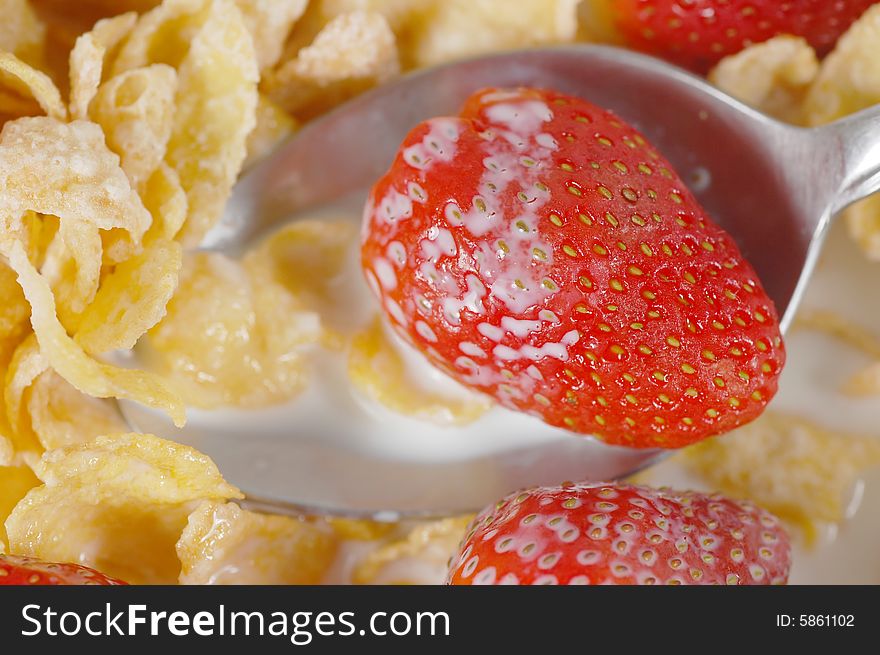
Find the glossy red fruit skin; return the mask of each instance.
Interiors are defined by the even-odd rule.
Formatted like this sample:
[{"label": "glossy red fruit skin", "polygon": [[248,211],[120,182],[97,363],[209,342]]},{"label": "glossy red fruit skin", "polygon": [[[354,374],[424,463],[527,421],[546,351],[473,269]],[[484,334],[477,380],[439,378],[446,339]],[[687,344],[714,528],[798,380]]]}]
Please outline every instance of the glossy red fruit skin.
[{"label": "glossy red fruit skin", "polygon": [[[462,384],[491,395],[508,407],[533,414],[552,425],[626,446],[675,448],[733,429],[757,417],[775,393],[785,356],[775,308],[730,236],[710,221],[668,162],[635,130],[613,115],[581,99],[536,89],[486,90],[473,95],[458,118],[435,119],[413,129],[388,172],[373,188],[365,213],[362,252],[364,272],[396,332]],[[491,118],[518,110],[522,124],[531,122],[533,129],[517,135]]]},{"label": "glossy red fruit skin", "polygon": [[447,583],[454,585],[491,584],[588,584],[592,585],[715,584],[748,585],[786,584],[791,562],[790,541],[775,516],[747,502],[730,500],[720,496],[597,482],[538,488],[515,493],[480,513],[472,522],[458,552],[451,560]]},{"label": "glossy red fruit skin", "polygon": [[612,0],[610,6],[618,28],[628,45],[704,74],[723,57],[737,53],[752,43],[760,43],[780,34],[791,34],[805,38],[822,56],[832,49],[838,39],[876,0],[714,0]]},{"label": "glossy red fruit skin", "polygon": [[48,563],[31,557],[7,555],[0,555],[0,586],[8,585],[29,586],[62,585],[92,585],[111,586],[126,585],[127,583],[110,577],[92,569],[80,565],[65,563]]}]

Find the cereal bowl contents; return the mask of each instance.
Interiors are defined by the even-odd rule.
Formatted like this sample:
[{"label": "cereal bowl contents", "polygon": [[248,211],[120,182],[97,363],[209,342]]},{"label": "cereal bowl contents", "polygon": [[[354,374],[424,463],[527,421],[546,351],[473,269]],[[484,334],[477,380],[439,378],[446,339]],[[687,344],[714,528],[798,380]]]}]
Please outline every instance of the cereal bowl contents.
[{"label": "cereal bowl contents", "polygon": [[[729,519],[719,506],[750,508],[765,526],[745,560],[724,571],[724,581],[783,582],[792,566],[792,581],[849,581],[880,543],[880,527],[870,514],[880,506],[876,414],[879,304],[870,302],[880,218],[876,195],[852,207],[835,231],[786,348],[788,362],[770,413],[756,417],[773,396],[784,359],[774,309],[730,237],[708,225],[683,184],[636,132],[590,106],[583,111],[602,125],[575,121],[546,136],[523,124],[555,100],[587,106],[583,100],[516,96],[536,111],[506,114],[511,96],[472,102],[466,112],[492,114],[492,130],[534,137],[534,150],[552,150],[567,138],[597,138],[590,151],[570,149],[560,176],[595,161],[620,192],[620,206],[562,230],[579,216],[547,193],[563,177],[522,187],[523,233],[465,240],[437,228],[421,247],[437,278],[397,267],[412,245],[401,235],[382,232],[390,219],[410,219],[438,195],[457,202],[449,220],[476,224],[481,210],[472,190],[415,178],[376,192],[362,234],[359,206],[316,208],[237,256],[197,250],[222,215],[236,181],[309,121],[408,70],[498,50],[595,40],[689,59],[714,85],[773,116],[800,125],[821,125],[880,102],[877,62],[880,5],[856,1],[825,30],[812,0],[794,2],[758,32],[713,46],[712,34],[726,26],[689,21],[691,51],[668,53],[657,29],[650,40],[619,12],[651,3],[661,16],[667,2],[586,0],[496,0],[81,0],[0,0],[0,175],[0,553],[0,572],[34,569],[61,580],[199,584],[442,583],[475,508],[449,498],[450,517],[435,521],[346,521],[314,515],[291,518],[240,505],[244,494],[222,477],[228,461],[213,461],[191,445],[225,438],[236,458],[254,462],[252,480],[276,474],[266,462],[284,462],[285,474],[367,497],[392,479],[386,471],[364,471],[356,480],[333,476],[344,466],[330,456],[335,429],[362,430],[363,442],[394,449],[399,475],[433,458],[465,487],[506,483],[444,457],[444,444],[456,441],[481,456],[492,450],[481,438],[492,424],[527,466],[540,467],[540,448],[570,448],[572,429],[630,445],[680,446],[757,419],[734,435],[714,437],[639,475],[642,482],[728,494],[730,501],[701,495],[675,496],[685,518],[692,504]],[[683,285],[661,292],[639,283],[657,273],[648,260],[665,245],[694,255],[715,280],[707,304],[737,301],[728,318],[751,351],[733,342],[692,345],[667,323],[643,343],[593,340],[628,305],[616,297],[632,286],[648,314],[694,302]],[[516,313],[456,341],[455,358],[443,349],[484,299],[565,290],[569,281],[595,291],[595,302],[535,316]],[[588,221],[605,220],[602,230],[651,228],[652,215],[640,205],[626,212],[627,195],[664,191],[671,240],[618,241],[642,259],[624,259],[611,243],[587,243]],[[477,254],[484,244],[527,270],[547,264],[546,276],[511,276],[509,290],[487,279],[448,278],[451,258]],[[642,345],[664,378],[674,367],[676,380],[644,397],[615,361]],[[430,147],[440,159],[456,124],[440,121],[419,133],[400,160],[417,172]],[[554,345],[573,346],[585,319],[593,322],[572,383]],[[545,204],[555,209],[560,243],[539,243],[529,222]],[[484,581],[504,576],[461,552],[452,578]],[[444,299],[427,293],[428,279],[458,284],[459,296],[445,298],[446,323],[429,312]],[[600,156],[605,138],[646,151],[642,160]],[[718,573],[706,560],[688,565],[681,582],[700,583]],[[491,344],[511,366],[486,371],[479,358]],[[637,188],[626,181],[643,167],[667,181]],[[117,400],[153,419],[132,427],[119,415]],[[558,324],[541,343],[512,343],[513,336]],[[477,179],[507,165],[479,151]],[[285,438],[307,445],[299,462],[283,461]],[[577,276],[556,281],[551,264],[568,257]],[[528,388],[500,378],[515,363],[520,382],[534,369]],[[605,394],[589,372],[623,379]],[[625,316],[633,336],[651,328],[646,318]],[[251,434],[273,421],[276,442]],[[792,555],[783,531],[764,509],[776,513],[792,536]],[[469,380],[454,366],[459,359],[476,364]],[[383,300],[377,300],[361,272],[361,247],[370,280]],[[662,504],[663,493],[642,490],[647,503]],[[584,189],[571,184],[563,197],[572,203]],[[512,402],[499,391],[506,387],[529,399]],[[566,580],[602,573],[566,570]],[[590,246],[590,261],[568,255]],[[522,154],[523,171],[541,158]],[[382,442],[381,429],[406,436]],[[633,410],[612,420],[617,403]],[[547,414],[544,401],[567,410]],[[503,409],[512,404],[539,417]]]}]

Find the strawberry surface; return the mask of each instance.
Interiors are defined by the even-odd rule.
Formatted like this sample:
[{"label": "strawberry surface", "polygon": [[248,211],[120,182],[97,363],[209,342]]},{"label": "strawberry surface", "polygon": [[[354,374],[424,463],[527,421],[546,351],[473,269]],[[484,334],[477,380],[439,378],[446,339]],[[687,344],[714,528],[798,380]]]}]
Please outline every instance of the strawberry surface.
[{"label": "strawberry surface", "polygon": [[92,569],[79,565],[67,563],[49,563],[30,557],[6,555],[0,555],[0,585],[38,586],[47,585],[97,585],[112,586],[127,584]]},{"label": "strawberry surface", "polygon": [[471,97],[459,117],[434,119],[416,127],[405,140],[388,173],[373,188],[365,211],[362,258],[366,276],[395,329],[437,366],[468,387],[490,394],[505,406],[527,412],[570,431],[596,435],[610,443],[639,447],[679,447],[734,428],[755,418],[774,394],[785,357],[774,306],[731,237],[711,221],[669,164],[638,132],[614,115],[583,100],[551,91],[532,89],[486,89]]},{"label": "strawberry surface", "polygon": [[611,0],[610,7],[617,27],[629,45],[703,73],[724,57],[739,52],[750,44],[765,41],[782,33],[803,36],[822,56],[830,50],[838,39],[863,12],[878,0]]},{"label": "strawberry surface", "polygon": [[512,494],[476,517],[451,564],[447,582],[454,585],[489,584],[720,584],[751,585],[786,584],[791,560],[789,539],[773,515],[746,502],[729,500],[721,496],[598,482],[538,488]]}]

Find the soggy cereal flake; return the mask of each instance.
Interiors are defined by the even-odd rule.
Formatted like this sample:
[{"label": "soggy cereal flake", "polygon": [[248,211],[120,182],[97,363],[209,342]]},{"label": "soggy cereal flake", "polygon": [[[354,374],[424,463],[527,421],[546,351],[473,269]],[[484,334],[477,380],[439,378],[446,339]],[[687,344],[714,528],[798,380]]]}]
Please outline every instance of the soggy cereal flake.
[{"label": "soggy cereal flake", "polygon": [[58,216],[65,220],[81,221],[102,229],[123,228],[136,240],[140,239],[150,224],[150,216],[119,165],[119,158],[105,147],[103,134],[98,124],[82,121],[63,123],[46,117],[20,118],[6,123],[0,133],[0,215],[19,216],[28,210]]},{"label": "soggy cereal flake", "polygon": [[337,540],[328,526],[305,519],[256,513],[241,509],[237,504],[205,501],[192,513],[177,545],[177,552],[182,565],[180,580],[181,584],[318,584],[332,563],[337,547]]},{"label": "soggy cereal flake", "polygon": [[329,22],[317,35],[312,43],[298,52],[297,56],[266,76],[264,89],[270,98],[286,110],[303,119],[308,119],[373,86],[388,80],[400,71],[394,34],[382,14],[358,11],[338,16]]},{"label": "soggy cereal flake", "polygon": [[840,39],[832,52],[823,60],[818,75],[807,96],[805,110],[808,123],[812,125],[820,125],[880,102],[880,60],[877,56],[877,45],[880,41],[880,5],[875,5],[863,14]]},{"label": "soggy cereal flake", "polygon": [[798,522],[811,531],[819,521],[837,522],[842,520],[855,482],[862,472],[880,464],[880,438],[837,434],[803,419],[767,412],[754,422],[720,438],[711,438],[689,449],[683,458],[686,465],[699,474],[714,488],[727,495],[751,500],[777,515]]},{"label": "soggy cereal flake", "polygon": [[32,97],[39,105],[43,112],[49,116],[58,120],[65,120],[67,116],[67,111],[61,99],[60,93],[49,76],[25,63],[10,53],[0,51],[0,89],[13,92],[25,98]]},{"label": "soggy cereal flake", "polygon": [[278,146],[295,132],[298,126],[297,121],[263,94],[260,94],[256,112],[256,126],[247,138],[247,156],[242,168],[246,169],[273,152]]},{"label": "soggy cereal flake", "polygon": [[158,240],[167,240],[174,239],[182,227],[186,219],[188,206],[187,198],[177,173],[173,168],[162,162],[151,175],[141,193],[145,206],[152,216],[153,222],[144,239],[144,244],[150,244]]},{"label": "soggy cereal flake", "polygon": [[243,16],[245,25],[252,36],[260,71],[277,63],[282,54],[284,43],[291,29],[305,11],[309,0],[286,0],[282,2],[275,0],[235,0]]},{"label": "soggy cereal flake", "polygon": [[42,61],[46,30],[45,26],[27,0],[0,0],[0,47],[0,51],[10,52],[31,65],[39,65]]},{"label": "soggy cereal flake", "polygon": [[110,401],[91,397],[81,393],[51,369],[40,374],[26,392],[28,412],[32,429],[43,449],[48,450],[81,444],[100,436],[125,433],[129,430],[116,406]]},{"label": "soggy cereal flake", "polygon": [[77,342],[87,353],[98,354],[118,349],[128,350],[133,348],[138,339],[161,320],[165,313],[167,304],[175,292],[178,276],[182,263],[182,251],[180,245],[173,241],[159,240],[144,249],[142,253],[118,265],[113,272],[105,277],[94,300],[85,311],[75,337]]},{"label": "soggy cereal flake", "polygon": [[177,69],[178,85],[175,99],[174,122],[165,161],[174,168],[187,195],[189,215],[180,237],[187,246],[197,245],[202,237],[221,214],[245,157],[246,140],[255,123],[258,72],[252,40],[245,26],[243,16],[232,0],[167,0],[162,5],[140,17],[114,62],[113,75],[152,63],[164,63]]},{"label": "soggy cereal flake", "polygon": [[48,360],[51,367],[75,387],[84,393],[99,398],[111,397],[129,399],[167,412],[179,427],[185,423],[184,407],[176,394],[171,391],[163,380],[149,373],[110,366],[90,358],[75,341],[68,336],[56,315],[54,298],[47,282],[32,266],[20,244],[14,243],[6,254],[12,267],[19,276],[19,282],[32,309],[31,322],[42,352]]},{"label": "soggy cereal flake", "polygon": [[306,372],[303,357],[306,349],[321,337],[321,328],[317,315],[304,309],[288,291],[263,274],[257,281],[238,263],[219,253],[197,253],[185,258],[178,290],[168,305],[166,317],[151,331],[141,352],[150,369],[171,380],[190,405],[207,408],[228,405],[251,407],[265,406],[289,399],[301,390]]},{"label": "soggy cereal flake", "polygon": [[575,38],[578,26],[577,13],[578,0],[518,0],[515,11],[511,11],[509,0],[441,0],[433,3],[430,11],[411,29],[408,46],[404,49],[406,65],[421,66],[433,65],[468,56],[500,50],[569,42]]},{"label": "soggy cereal flake", "polygon": [[332,517],[328,517],[326,520],[336,533],[339,538],[344,540],[365,541],[370,541],[377,540],[386,536],[397,529],[398,525],[394,523],[386,522],[378,522],[369,520],[351,519]]},{"label": "soggy cereal flake", "polygon": [[224,481],[211,460],[191,448],[149,435],[126,434],[98,438],[86,444],[50,451],[43,456],[35,471],[44,484],[31,490],[13,511],[6,523],[10,552],[38,557],[50,561],[66,561],[84,564],[133,583],[175,583],[181,568],[174,548],[197,501],[240,497],[240,493]]},{"label": "soggy cereal flake", "polygon": [[709,80],[723,91],[756,108],[763,112],[790,123],[801,123],[803,102],[806,92],[818,73],[819,65],[815,52],[805,40],[798,37],[783,35],[762,43],[753,45],[738,53],[725,58],[709,73]]},{"label": "soggy cereal flake", "polygon": [[349,377],[356,388],[367,397],[383,405],[392,411],[445,425],[463,425],[475,421],[492,407],[490,401],[470,392],[467,399],[449,397],[430,390],[407,370],[404,362],[387,337],[380,320],[376,319],[370,327],[354,337],[349,355],[348,366]]},{"label": "soggy cereal flake", "polygon": [[110,79],[99,88],[91,106],[90,115],[104,130],[109,148],[120,156],[120,163],[134,188],[139,189],[159,166],[165,156],[175,116],[175,95],[177,88],[177,75],[174,69],[164,64],[155,64],[126,71]]},{"label": "soggy cereal flake", "polygon": [[4,523],[15,506],[25,495],[29,490],[40,483],[29,467],[19,466],[0,466],[0,554],[7,539]]},{"label": "soggy cereal flake", "polygon": [[360,268],[351,268],[349,263],[359,261],[357,228],[350,220],[329,218],[321,219],[302,219],[284,227],[247,253],[241,262],[253,278],[266,278],[280,285],[306,307],[319,313],[323,323],[339,332],[350,332],[359,326],[352,324],[354,319],[352,308],[359,299],[349,295],[359,293],[359,289],[341,289],[340,280],[345,275],[360,275]]},{"label": "soggy cereal flake", "polygon": [[367,554],[354,570],[352,582],[356,584],[440,584],[445,576],[449,560],[457,549],[472,517],[458,517],[420,524],[412,529],[401,539],[382,545],[372,552]]},{"label": "soggy cereal flake", "polygon": [[131,29],[137,18],[137,13],[129,12],[98,21],[90,32],[79,36],[70,54],[69,61],[70,98],[69,107],[72,119],[88,119],[89,106],[97,91],[103,76],[105,59],[118,45]]},{"label": "soggy cereal flake", "polygon": [[69,330],[74,330],[79,321],[79,317],[88,304],[92,302],[98,289],[100,279],[103,245],[98,228],[91,224],[73,221],[62,221],[53,239],[47,247],[41,272],[48,282],[56,299],[56,310],[60,321]]},{"label": "soggy cereal flake", "polygon": [[880,395],[880,362],[874,362],[858,371],[847,380],[843,388],[843,392],[848,395],[858,397],[873,396]]}]

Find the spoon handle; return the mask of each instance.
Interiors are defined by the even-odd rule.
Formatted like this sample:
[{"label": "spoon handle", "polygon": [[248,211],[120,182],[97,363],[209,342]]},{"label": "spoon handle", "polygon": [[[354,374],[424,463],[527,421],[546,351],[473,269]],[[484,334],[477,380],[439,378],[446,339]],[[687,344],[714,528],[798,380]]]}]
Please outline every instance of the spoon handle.
[{"label": "spoon handle", "polygon": [[825,142],[826,152],[836,153],[840,166],[839,176],[840,184],[835,191],[831,204],[831,208],[833,213],[880,190],[880,104],[872,107],[820,128],[817,131]]}]

